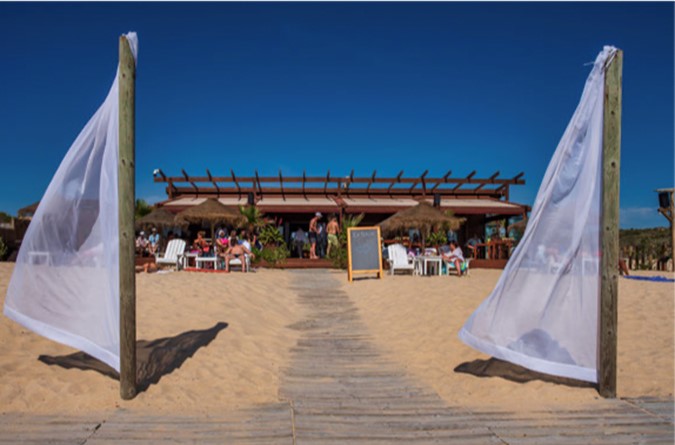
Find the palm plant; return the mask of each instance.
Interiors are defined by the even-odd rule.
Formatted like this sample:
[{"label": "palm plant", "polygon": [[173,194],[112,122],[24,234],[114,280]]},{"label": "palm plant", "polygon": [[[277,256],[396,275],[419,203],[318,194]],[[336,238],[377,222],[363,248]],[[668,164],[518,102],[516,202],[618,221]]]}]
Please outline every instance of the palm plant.
[{"label": "palm plant", "polygon": [[267,224],[264,213],[260,211],[257,207],[253,206],[245,206],[239,205],[239,210],[242,215],[246,219],[246,223],[247,229],[252,230],[256,228],[261,228]]}]

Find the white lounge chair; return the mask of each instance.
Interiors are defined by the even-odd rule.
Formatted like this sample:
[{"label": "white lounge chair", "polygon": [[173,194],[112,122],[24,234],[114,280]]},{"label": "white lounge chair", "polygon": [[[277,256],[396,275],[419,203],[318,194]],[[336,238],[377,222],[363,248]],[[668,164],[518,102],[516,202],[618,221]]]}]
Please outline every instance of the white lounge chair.
[{"label": "white lounge chair", "polygon": [[407,252],[404,246],[400,244],[394,244],[387,247],[388,251],[388,260],[390,268],[390,274],[393,275],[397,270],[410,271],[412,274],[414,271],[414,266],[409,262]]},{"label": "white lounge chair", "polygon": [[[456,269],[454,261],[448,261],[448,260],[444,258],[443,261],[445,264],[447,273],[449,276],[451,271],[455,271],[455,273],[458,273]],[[469,274],[470,276],[470,266],[471,258],[466,258],[461,264],[461,266],[464,271],[464,275],[468,276]]]},{"label": "white lounge chair", "polygon": [[244,254],[245,261],[245,265],[246,265],[245,269],[243,268],[241,259],[240,258],[236,258],[230,259],[229,264],[229,266],[230,270],[233,266],[236,267],[242,267],[242,271],[245,272],[249,272],[251,267],[250,257],[248,254]]},{"label": "white lounge chair", "polygon": [[181,239],[174,239],[169,242],[163,255],[158,253],[155,257],[155,261],[158,267],[162,265],[170,265],[175,266],[177,270],[180,268],[183,253],[184,253],[186,245],[185,241]]}]

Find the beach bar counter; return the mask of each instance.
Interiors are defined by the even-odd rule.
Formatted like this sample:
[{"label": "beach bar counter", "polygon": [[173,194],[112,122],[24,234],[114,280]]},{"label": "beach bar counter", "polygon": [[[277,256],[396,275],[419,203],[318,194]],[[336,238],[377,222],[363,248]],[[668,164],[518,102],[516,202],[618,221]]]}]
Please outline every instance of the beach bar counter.
[{"label": "beach bar counter", "polygon": [[[510,218],[526,217],[530,207],[509,201],[510,186],[525,184],[522,172],[511,178],[501,178],[498,171],[486,178],[477,178],[475,170],[465,177],[452,177],[450,170],[442,177],[428,177],[428,170],[415,177],[404,176],[402,171],[394,177],[377,177],[377,171],[366,177],[356,177],[353,170],[348,176],[335,176],[329,172],[321,176],[283,176],[282,171],[276,176],[260,176],[256,170],[252,176],[238,176],[232,170],[225,176],[215,176],[207,169],[204,176],[193,176],[182,170],[180,176],[168,176],[158,168],[154,173],[154,182],[166,184],[167,199],[157,205],[175,213],[200,204],[210,197],[216,199],[226,206],[236,208],[252,204],[269,217],[281,221],[282,232],[288,243],[292,232],[301,227],[304,231],[315,212],[321,212],[324,216],[335,215],[340,222],[345,215],[365,214],[361,225],[372,226],[400,211],[426,201],[443,211],[451,210],[455,216],[466,218],[465,222],[456,234],[461,247],[473,236],[484,237],[486,224],[499,221],[504,228]],[[504,268],[510,251],[510,244],[492,242],[482,242],[471,267]],[[385,245],[395,240],[384,239]]]}]

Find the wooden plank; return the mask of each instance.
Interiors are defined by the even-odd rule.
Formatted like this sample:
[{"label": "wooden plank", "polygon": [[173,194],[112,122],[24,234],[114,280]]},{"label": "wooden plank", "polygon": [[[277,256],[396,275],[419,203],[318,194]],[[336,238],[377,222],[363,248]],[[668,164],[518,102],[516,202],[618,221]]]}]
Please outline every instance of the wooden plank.
[{"label": "wooden plank", "polygon": [[135,269],[134,265],[135,249],[134,215],[135,209],[135,60],[125,36],[120,36],[119,47],[119,148],[118,174],[119,240],[120,332],[120,395],[123,400],[133,399],[136,394],[136,309]]},{"label": "wooden plank", "polygon": [[601,396],[607,398],[616,398],[617,360],[618,289],[619,229],[619,197],[622,85],[622,70],[623,52],[618,50],[607,68],[605,78],[603,140],[603,179],[600,241],[601,247],[601,277],[598,358],[598,389]]}]

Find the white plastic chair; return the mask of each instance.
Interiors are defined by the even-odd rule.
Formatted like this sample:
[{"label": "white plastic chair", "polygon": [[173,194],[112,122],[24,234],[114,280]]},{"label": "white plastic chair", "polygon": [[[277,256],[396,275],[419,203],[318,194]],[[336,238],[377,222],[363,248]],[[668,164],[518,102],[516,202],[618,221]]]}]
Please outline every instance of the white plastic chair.
[{"label": "white plastic chair", "polygon": [[[445,263],[446,267],[447,274],[450,275],[450,272],[453,271],[458,272],[456,269],[454,261],[450,261],[444,258],[443,261]],[[465,260],[461,263],[461,267],[464,268],[464,275],[469,276],[470,274],[470,266],[471,258],[465,258]]]},{"label": "white plastic chair", "polygon": [[156,254],[155,261],[158,267],[161,265],[170,265],[175,266],[178,271],[180,264],[185,248],[186,244],[185,240],[179,239],[174,239],[169,242],[163,255],[159,254],[160,253]]},{"label": "white plastic chair", "polygon": [[414,271],[414,266],[408,260],[407,252],[404,246],[400,244],[395,244],[388,246],[388,260],[390,267],[390,274],[394,275],[396,270],[410,271],[412,274]]},{"label": "white plastic chair", "polygon": [[250,271],[251,266],[250,257],[248,254],[244,254],[245,262],[245,266],[246,264],[245,271],[242,266],[242,262],[240,258],[234,258],[229,260],[229,264],[230,268],[233,266],[238,267],[242,267],[242,271],[246,272]]}]

